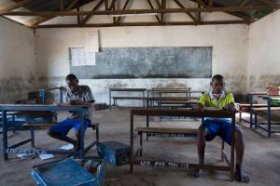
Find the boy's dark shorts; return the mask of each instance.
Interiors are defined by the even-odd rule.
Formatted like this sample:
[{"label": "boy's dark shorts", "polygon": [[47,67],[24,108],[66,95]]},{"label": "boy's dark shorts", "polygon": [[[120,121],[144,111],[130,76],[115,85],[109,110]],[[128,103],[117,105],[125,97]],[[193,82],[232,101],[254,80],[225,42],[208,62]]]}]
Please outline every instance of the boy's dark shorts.
[{"label": "boy's dark shorts", "polygon": [[[206,141],[210,141],[214,139],[216,136],[220,136],[224,141],[230,145],[231,145],[232,139],[232,131],[233,129],[231,121],[227,120],[217,119],[218,120],[212,119],[205,119],[207,120],[203,121],[202,126],[207,129]],[[238,128],[240,126],[235,126],[235,128]]]}]

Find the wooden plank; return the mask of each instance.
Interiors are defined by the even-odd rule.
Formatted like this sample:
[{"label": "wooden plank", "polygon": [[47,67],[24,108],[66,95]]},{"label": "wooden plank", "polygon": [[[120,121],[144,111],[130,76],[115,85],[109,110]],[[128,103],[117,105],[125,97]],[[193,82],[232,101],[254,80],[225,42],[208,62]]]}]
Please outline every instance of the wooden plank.
[{"label": "wooden plank", "polygon": [[248,95],[267,95],[267,92],[249,92]]},{"label": "wooden plank", "polygon": [[7,11],[8,12],[24,6],[28,4],[34,0],[24,0],[20,2],[15,4],[8,7],[2,7],[1,6],[0,11],[5,11],[3,12]]},{"label": "wooden plank", "polygon": [[[263,107],[267,106],[267,104],[252,104],[253,107]],[[239,107],[249,107],[252,105],[248,104],[238,103]]]},{"label": "wooden plank", "polygon": [[131,96],[116,96],[112,97],[113,100],[120,99],[137,99],[135,100],[139,99],[143,99],[141,100],[147,99],[145,100],[149,99],[147,97],[143,97]]},{"label": "wooden plank", "polygon": [[21,16],[67,16],[88,15],[109,15],[116,14],[114,15],[131,14],[135,14],[156,13],[176,13],[197,12],[197,11],[204,12],[210,12],[208,11],[217,12],[237,12],[258,10],[273,9],[279,9],[280,5],[278,4],[276,5],[254,5],[243,7],[214,7],[204,8],[202,7],[201,9],[197,8],[188,8],[184,9],[180,8],[156,9],[153,10],[149,9],[141,9],[119,10],[107,10],[93,11],[95,12],[89,11],[83,11],[79,12],[69,11],[43,11],[45,12],[39,11],[28,12],[24,11],[18,11],[8,12],[0,11],[0,15]]},{"label": "wooden plank", "polygon": [[[155,8],[153,6],[153,5],[150,0],[147,0],[149,5],[153,11]],[[155,15],[156,20],[157,18],[158,23],[161,23],[161,21],[158,15]]]},{"label": "wooden plank", "polygon": [[[36,19],[30,26],[31,27],[33,27],[39,25],[39,24],[55,17],[57,15],[46,15],[46,17]],[[78,2],[80,0],[73,0],[69,6],[64,10],[67,11],[68,11],[72,9]],[[60,11],[63,12],[64,12],[64,11]],[[79,16],[78,14],[77,16]]]},{"label": "wooden plank", "polygon": [[[127,7],[130,1],[128,0],[126,0],[126,1],[122,9],[123,10],[125,10]],[[119,17],[117,20],[117,24],[119,24],[121,21],[122,17]]]},{"label": "wooden plank", "polygon": [[178,128],[167,128],[151,127],[139,127],[135,129],[135,130],[139,132],[152,133],[158,133],[173,134],[171,133],[178,134],[195,134],[195,136],[198,132],[198,129],[194,129]]},{"label": "wooden plank", "polygon": [[133,108],[135,109],[131,109],[131,114],[136,115],[155,116],[182,116],[201,117],[208,117],[227,118],[235,118],[235,112],[221,111],[214,111],[198,110],[180,109],[164,109],[146,108]]},{"label": "wooden plank", "polygon": [[[268,107],[260,107],[258,108],[253,108],[253,111],[268,111]],[[270,110],[273,111],[280,111],[280,107],[271,107]]]},{"label": "wooden plank", "polygon": [[[96,24],[86,24],[82,26],[75,24],[55,24],[43,25],[39,25],[33,28],[39,29],[42,28],[72,28],[89,27],[87,28],[96,27],[94,28],[103,27],[113,27],[117,25],[110,23],[98,23]],[[210,25],[229,24],[248,24],[248,22],[243,20],[230,20],[228,21],[205,21],[201,22],[201,25]],[[127,22],[123,23],[119,23],[117,26],[157,26],[163,25],[156,22]],[[165,22],[164,25],[168,26],[168,25],[172,26],[173,25],[197,25],[197,23],[192,22],[194,21],[188,22],[178,22],[172,21],[174,22]]]},{"label": "wooden plank", "polygon": [[241,7],[246,5],[252,0],[244,0],[238,5]]},{"label": "wooden plank", "polygon": [[[101,0],[97,3],[98,4],[94,6],[91,11],[95,11],[100,7],[104,0]],[[87,21],[94,15],[88,15],[82,20],[81,24],[84,25],[86,22],[87,24]]]},{"label": "wooden plank", "polygon": [[[186,8],[182,3],[181,5],[181,2],[179,0],[174,0],[175,3],[181,8],[187,9]],[[185,13],[195,22],[197,22],[196,18],[190,13],[188,12]]]},{"label": "wooden plank", "polygon": [[147,89],[143,88],[109,88],[110,91],[144,91]]}]

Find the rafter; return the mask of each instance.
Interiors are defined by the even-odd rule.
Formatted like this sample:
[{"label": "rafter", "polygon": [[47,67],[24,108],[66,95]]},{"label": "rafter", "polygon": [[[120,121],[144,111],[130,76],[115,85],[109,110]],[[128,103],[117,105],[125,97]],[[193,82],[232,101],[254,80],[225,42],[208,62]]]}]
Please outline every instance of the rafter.
[{"label": "rafter", "polygon": [[114,15],[130,14],[134,14],[155,13],[176,13],[197,12],[197,11],[204,12],[210,12],[208,11],[217,12],[235,12],[250,11],[255,10],[274,9],[278,9],[280,8],[280,4],[278,5],[256,5],[241,7],[212,7],[206,8],[202,7],[201,9],[195,8],[188,8],[184,9],[180,8],[155,9],[154,10],[148,9],[141,9],[119,10],[102,10],[91,12],[93,11],[82,11],[78,12],[70,11],[50,11],[38,12],[34,11],[34,12],[21,11],[5,12],[1,12],[0,10],[0,15],[23,16],[67,16],[88,15],[109,15],[116,14]]},{"label": "rafter", "polygon": [[[126,0],[126,1],[122,9],[122,10],[126,10],[127,7],[130,1],[131,0]],[[119,24],[121,20],[122,17],[119,17],[117,20],[117,24]]]},{"label": "rafter", "polygon": [[200,10],[202,5],[200,4],[202,3],[198,3],[198,7],[197,16],[197,22],[200,24],[202,22],[201,19],[201,11]]},{"label": "rafter", "polygon": [[20,3],[17,3],[8,7],[0,8],[0,11],[5,11],[3,12],[7,11],[8,12],[24,6],[28,4],[34,0],[23,0],[25,1],[21,1]]},{"label": "rafter", "polygon": [[60,2],[60,11],[63,11],[64,9],[64,0],[59,0]]},{"label": "rafter", "polygon": [[246,5],[251,1],[249,0],[244,0],[238,5],[241,7]]},{"label": "rafter", "polygon": [[109,10],[112,10],[114,8],[116,0],[112,0],[110,7],[109,5]]},{"label": "rafter", "polygon": [[[178,0],[174,0],[175,3],[181,8],[186,9],[186,7]],[[197,22],[196,18],[190,13],[188,12],[185,13],[195,22]]]},{"label": "rafter", "polygon": [[[200,23],[203,25],[222,24],[239,24],[246,23],[245,21],[239,20],[228,20],[226,21],[207,21]],[[161,25],[161,23],[155,22],[135,22],[131,23],[125,22],[127,23],[121,23],[117,26],[157,26]],[[36,28],[64,28],[75,27],[79,27],[79,25],[73,24],[62,24],[58,25],[41,25]],[[98,24],[87,24],[84,26],[82,27],[109,27],[116,26],[115,24],[111,23],[102,23]],[[165,22],[165,25],[195,25],[195,23],[193,22]]]},{"label": "rafter", "polygon": [[257,0],[265,4],[271,5],[276,4],[270,0]]},{"label": "rafter", "polygon": [[[249,24],[252,22],[252,18],[251,17],[247,15],[242,13],[243,12],[237,12],[239,11],[233,12],[225,11],[225,13],[238,17],[246,21],[248,25]],[[222,7],[221,5],[213,2],[212,6],[218,7]],[[247,1],[246,3],[248,3]],[[239,5],[240,7],[240,4]]]},{"label": "rafter", "polygon": [[[41,18],[38,19],[30,25],[30,27],[34,27],[40,24],[41,23],[51,19],[55,17],[57,15],[51,15]],[[73,0],[69,6],[64,10],[67,11],[68,11],[72,9],[79,1],[80,0]]]},{"label": "rafter", "polygon": [[[162,0],[161,9],[166,9],[166,0]],[[161,20],[163,24],[165,21],[164,16],[165,18],[164,13],[161,13]]]},{"label": "rafter", "polygon": [[207,7],[209,6],[201,0],[196,0],[199,5],[201,5],[201,6],[206,8]]},{"label": "rafter", "polygon": [[161,5],[159,1],[160,0],[155,0],[156,3],[159,9],[161,6]]},{"label": "rafter", "polygon": [[[153,11],[155,9],[153,5],[150,0],[147,0],[149,5]],[[158,23],[161,23],[161,21],[158,15],[155,15],[155,19],[156,18]]]},{"label": "rafter", "polygon": [[208,6],[211,7],[213,6],[213,0],[208,0]]},{"label": "rafter", "polygon": [[[91,11],[96,11],[101,5],[104,1],[105,0],[100,0],[92,9]],[[87,15],[81,22],[81,23],[83,26],[86,22],[87,24],[87,21],[94,15]]]}]

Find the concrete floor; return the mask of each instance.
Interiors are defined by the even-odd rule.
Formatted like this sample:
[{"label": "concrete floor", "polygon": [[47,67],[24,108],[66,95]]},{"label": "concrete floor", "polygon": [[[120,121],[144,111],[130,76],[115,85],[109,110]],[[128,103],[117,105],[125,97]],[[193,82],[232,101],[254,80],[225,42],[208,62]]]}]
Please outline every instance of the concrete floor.
[{"label": "concrete floor", "polygon": [[[193,178],[190,174],[189,170],[182,169],[156,168],[135,166],[135,170],[133,174],[129,174],[129,165],[119,167],[107,166],[108,169],[104,186],[157,186],[174,185],[179,186],[194,185],[220,185],[224,186],[247,185],[252,185],[257,186],[262,185],[273,186],[280,185],[280,136],[273,135],[270,139],[263,137],[248,129],[248,124],[242,123],[246,144],[246,149],[244,163],[244,167],[251,177],[251,182],[248,184],[241,184],[237,182],[231,182],[229,174],[222,172],[203,172],[199,178]],[[188,138],[175,139],[157,138],[151,138],[148,142],[144,140],[144,156],[180,162],[197,162],[197,153],[194,139]],[[113,140],[129,144],[129,109],[117,109],[111,111],[107,110],[97,111],[95,115],[96,120],[100,122],[100,135],[101,141]],[[33,165],[48,162],[37,158],[33,159],[21,160],[14,156],[8,161],[4,161],[1,153],[0,158],[0,186],[14,186],[18,185],[25,186],[35,185],[30,175]],[[65,143],[49,138],[46,134],[46,130],[38,130],[36,133],[36,146],[42,148],[56,149]],[[219,163],[220,151],[219,152],[221,140],[217,138],[214,141],[207,143],[206,152],[206,163],[215,164]],[[193,127],[198,127],[198,122],[194,122],[193,120],[173,122],[160,122],[155,116],[152,120],[151,126],[166,126],[181,127],[187,124]],[[30,134],[26,132],[9,133],[9,138],[10,142],[15,142],[20,139],[23,139]],[[144,126],[144,117],[140,116],[136,118],[136,126]],[[93,131],[87,130],[87,141],[91,140],[94,136]],[[138,147],[138,136],[135,134],[135,146]],[[94,150],[91,150],[90,154],[95,154]],[[2,139],[1,141],[1,151],[2,152]],[[30,147],[29,143],[26,148]],[[56,157],[61,159],[61,156]]]}]

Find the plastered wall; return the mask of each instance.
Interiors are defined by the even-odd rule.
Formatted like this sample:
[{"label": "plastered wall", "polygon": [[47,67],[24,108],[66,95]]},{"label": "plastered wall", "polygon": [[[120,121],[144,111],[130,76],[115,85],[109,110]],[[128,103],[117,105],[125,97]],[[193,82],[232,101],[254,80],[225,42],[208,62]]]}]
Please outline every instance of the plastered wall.
[{"label": "plastered wall", "polygon": [[17,100],[26,99],[28,91],[34,90],[36,86],[36,79],[35,56],[35,44],[33,31],[16,23],[0,17],[0,103],[12,103]]}]

